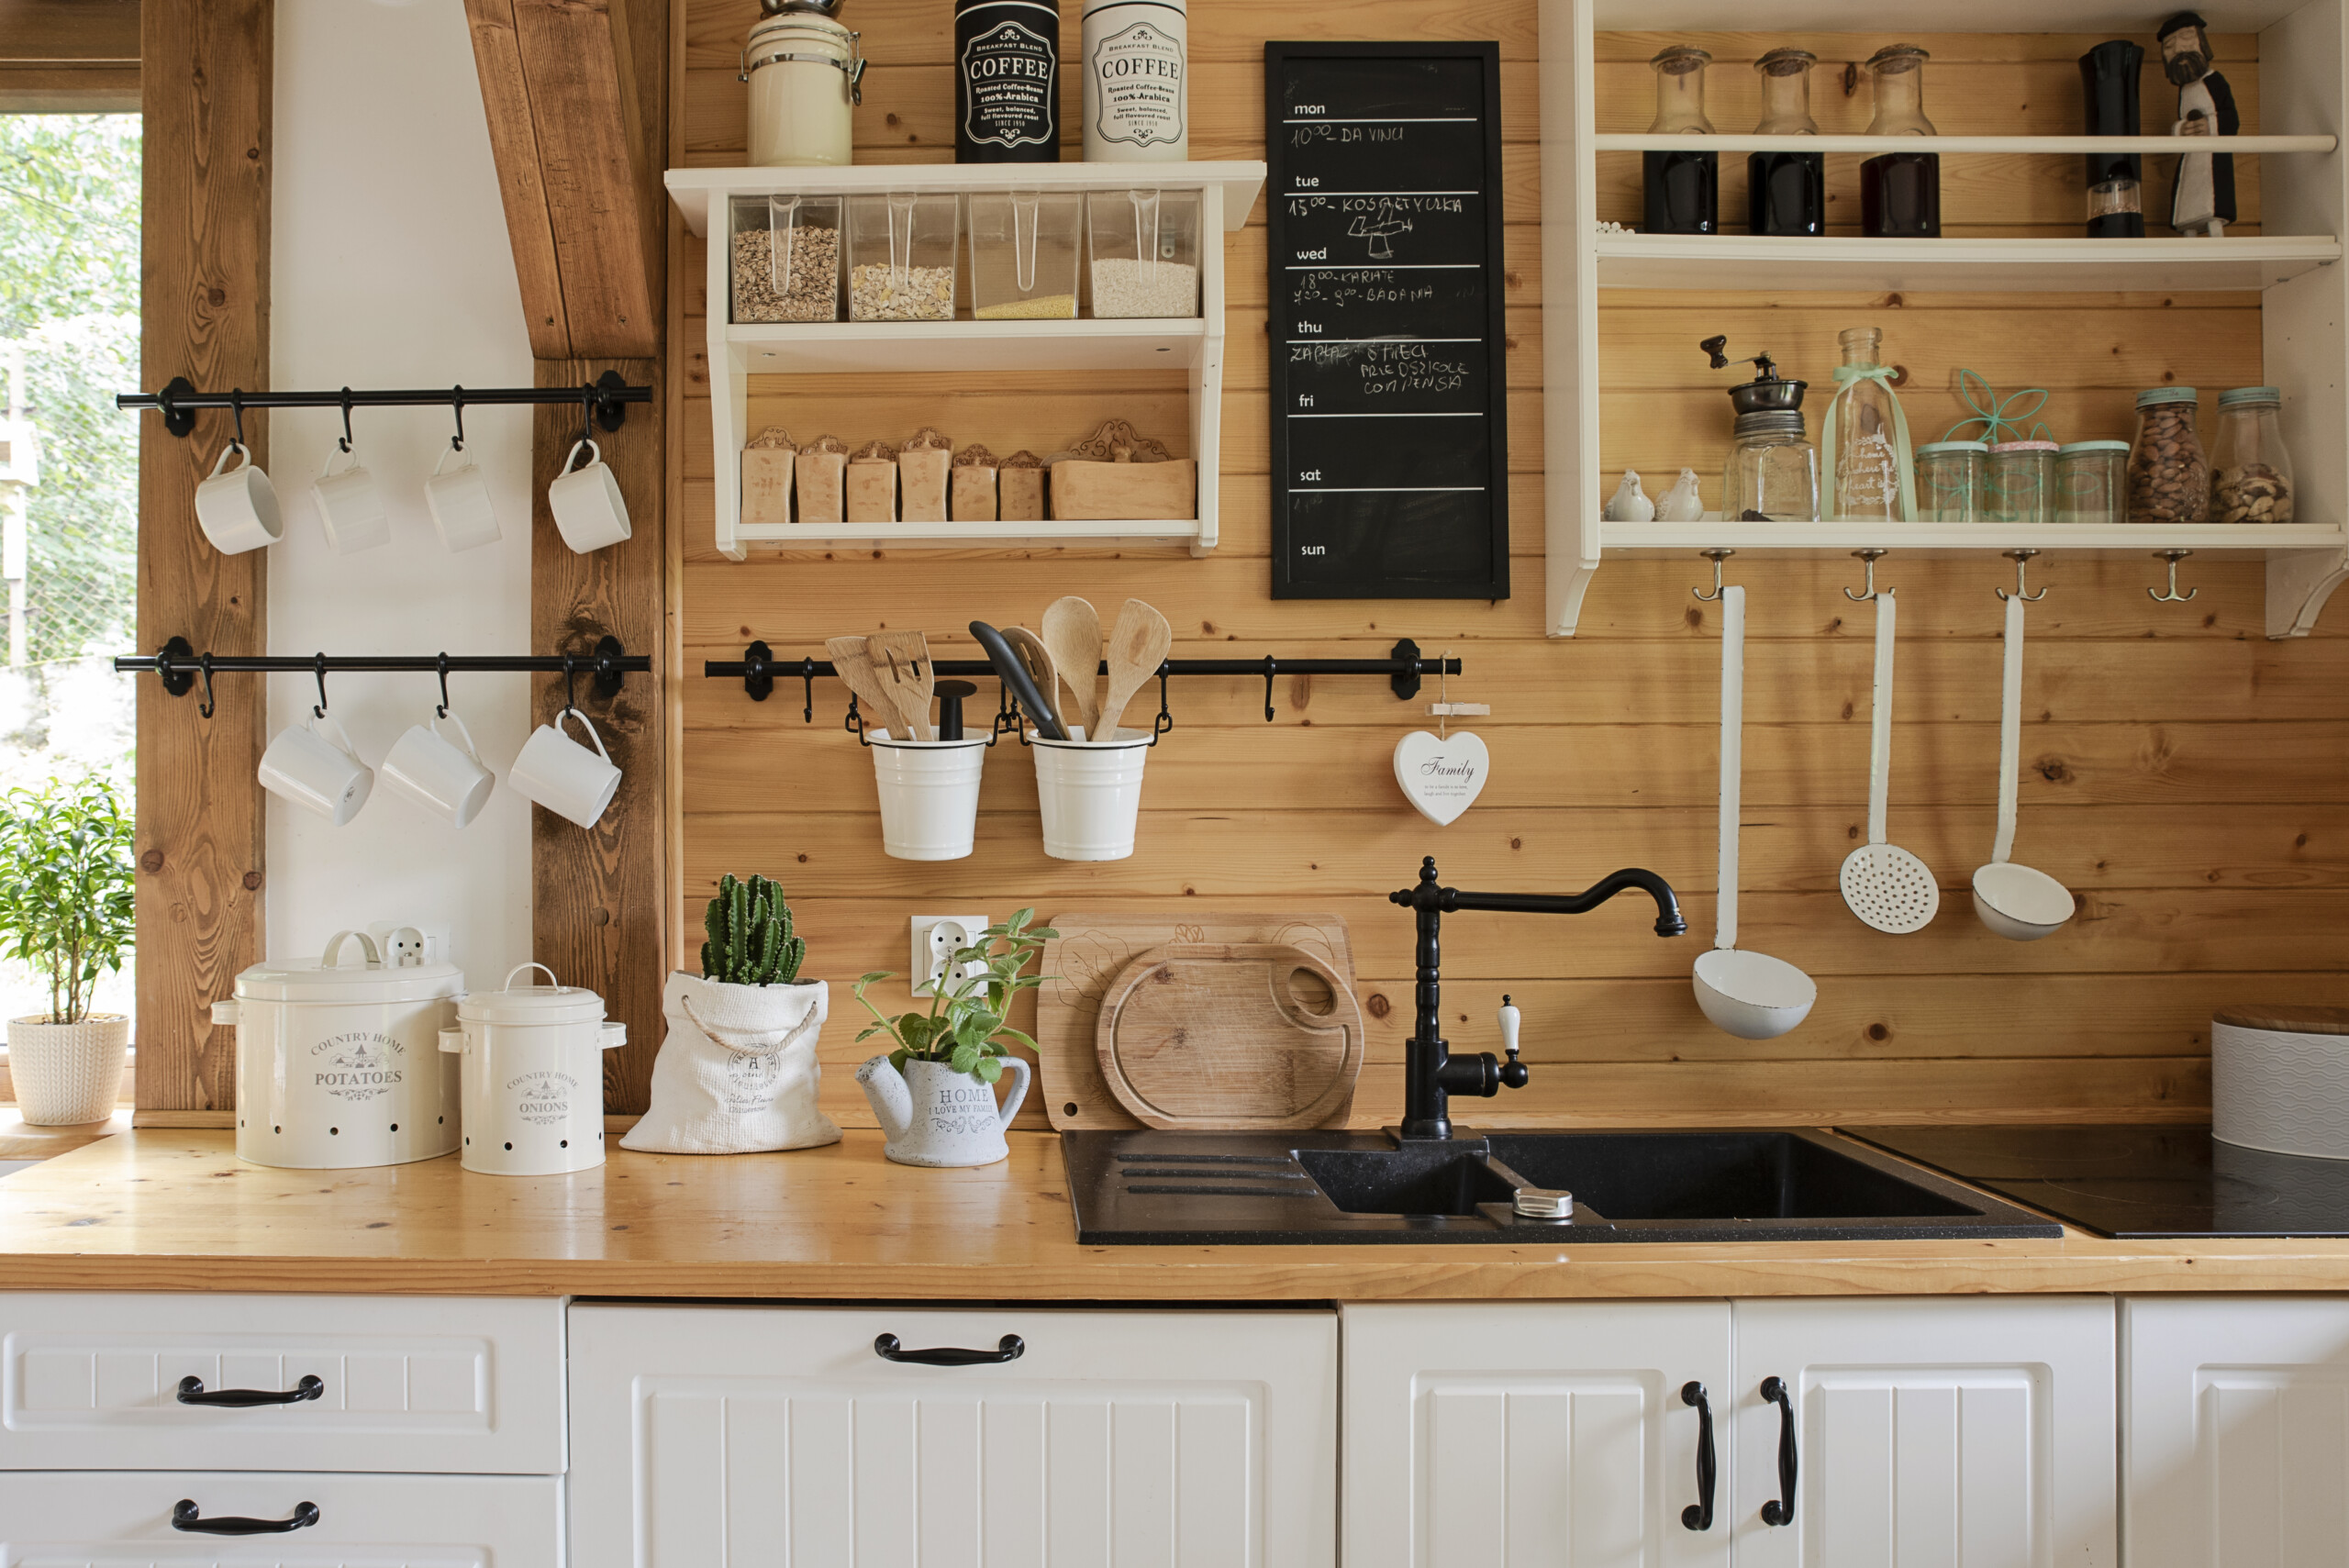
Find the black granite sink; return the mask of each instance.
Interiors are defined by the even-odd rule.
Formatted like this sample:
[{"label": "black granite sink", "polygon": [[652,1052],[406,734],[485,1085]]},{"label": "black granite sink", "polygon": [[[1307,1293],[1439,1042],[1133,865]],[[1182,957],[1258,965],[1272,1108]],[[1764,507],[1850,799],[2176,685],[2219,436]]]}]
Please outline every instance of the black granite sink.
[{"label": "black granite sink", "polygon": [[[2055,1237],[2062,1228],[2015,1206],[1829,1133],[1804,1129],[1496,1131],[1431,1142],[1400,1142],[1384,1134],[1341,1132],[1276,1133],[1063,1132],[1063,1150],[1081,1243],[1498,1242],[1520,1243]],[[1514,1213],[1519,1188],[1571,1192],[1573,1219],[1532,1220]]]}]

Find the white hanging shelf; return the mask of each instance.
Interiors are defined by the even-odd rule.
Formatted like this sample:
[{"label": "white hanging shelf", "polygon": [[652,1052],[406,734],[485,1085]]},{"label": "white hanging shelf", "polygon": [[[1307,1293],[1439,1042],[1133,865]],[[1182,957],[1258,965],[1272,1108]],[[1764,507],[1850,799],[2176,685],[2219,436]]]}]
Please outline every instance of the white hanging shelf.
[{"label": "white hanging shelf", "polygon": [[1800,291],[2234,291],[2257,292],[2334,263],[2343,252],[2335,236],[2113,239],[1939,239],[1629,234],[1596,236],[1597,287],[1609,288]]},{"label": "white hanging shelf", "polygon": [[2043,155],[2130,154],[2175,155],[2188,151],[2238,154],[2323,154],[2336,150],[2337,139],[2331,134],[2251,135],[2188,139],[2170,135],[2098,136],[1876,136],[1862,134],[1767,135],[1752,133],[1699,135],[1643,132],[1598,134],[1590,139],[1595,151],[1674,150],[1731,152],[1809,152],[1873,155],[1889,153]]}]

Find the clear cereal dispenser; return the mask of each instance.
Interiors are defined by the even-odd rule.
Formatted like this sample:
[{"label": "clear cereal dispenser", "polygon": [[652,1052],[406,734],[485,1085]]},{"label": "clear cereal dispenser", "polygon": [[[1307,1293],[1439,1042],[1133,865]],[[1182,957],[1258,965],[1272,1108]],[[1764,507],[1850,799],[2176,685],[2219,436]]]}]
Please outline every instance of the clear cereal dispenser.
[{"label": "clear cereal dispenser", "polygon": [[953,195],[891,194],[852,196],[847,202],[850,319],[858,321],[953,319],[959,205]]},{"label": "clear cereal dispenser", "polygon": [[1200,314],[1199,282],[1201,206],[1199,192],[1131,189],[1091,193],[1087,198],[1091,251],[1092,315],[1096,317],[1196,317]]},{"label": "clear cereal dispenser", "polygon": [[737,323],[824,322],[838,320],[841,204],[840,198],[790,195],[737,198],[731,204],[731,320]]},{"label": "clear cereal dispenser", "polygon": [[1077,315],[1078,259],[1082,242],[1084,197],[1080,193],[1015,192],[972,194],[968,206],[970,278],[973,316],[978,319],[1070,318]]}]

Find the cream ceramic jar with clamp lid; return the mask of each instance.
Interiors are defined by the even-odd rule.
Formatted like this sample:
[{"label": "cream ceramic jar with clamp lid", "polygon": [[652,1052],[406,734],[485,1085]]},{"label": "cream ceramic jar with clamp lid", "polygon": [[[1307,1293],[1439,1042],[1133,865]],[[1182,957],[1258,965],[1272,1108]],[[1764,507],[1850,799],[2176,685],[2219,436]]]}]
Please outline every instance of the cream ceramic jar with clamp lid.
[{"label": "cream ceramic jar with clamp lid", "polygon": [[[593,991],[562,985],[546,965],[527,962],[511,971],[500,990],[466,995],[459,1004],[457,1027],[440,1031],[440,1049],[453,1062],[462,1057],[464,1133],[461,1162],[467,1171],[501,1175],[544,1175],[590,1169],[605,1162],[602,1052],[625,1044],[625,1025],[605,1021],[603,1000]],[[546,973],[550,984],[515,987],[513,979],[534,968]]]},{"label": "cream ceramic jar with clamp lid", "polygon": [[742,54],[740,79],[749,84],[748,161],[753,166],[844,166],[852,161],[852,109],[861,103],[861,79],[865,64],[859,49],[860,36],[831,18],[839,0],[761,0],[767,14],[753,27]]},{"label": "cream ceramic jar with clamp lid", "polygon": [[[316,963],[260,963],[239,973],[233,1000],[214,1004],[211,1021],[237,1027],[238,1156],[254,1163],[279,1167],[334,1169],[390,1165],[434,1158],[455,1150],[461,1131],[456,1062],[440,1054],[437,1039],[464,985],[462,971],[451,963],[420,962],[425,940],[414,928],[400,928],[387,939],[395,954],[412,951],[418,961],[386,962],[373,938],[355,929],[335,933]],[[363,964],[339,962],[352,940],[361,948]]]}]

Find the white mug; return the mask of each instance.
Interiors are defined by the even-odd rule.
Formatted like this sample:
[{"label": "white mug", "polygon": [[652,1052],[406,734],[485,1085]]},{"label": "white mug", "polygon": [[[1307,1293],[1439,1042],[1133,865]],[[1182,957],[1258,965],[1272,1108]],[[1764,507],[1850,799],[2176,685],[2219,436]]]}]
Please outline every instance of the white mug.
[{"label": "white mug", "polygon": [[[460,717],[451,712],[410,727],[394,745],[380,770],[388,787],[457,828],[464,828],[477,817],[494,791],[495,776],[481,761],[470,732]],[[440,733],[439,727],[444,717],[463,739],[462,747]]]},{"label": "white mug", "polygon": [[[372,789],[374,773],[357,757],[346,731],[330,715],[322,719],[314,712],[301,723],[284,728],[269,743],[257,771],[260,784],[271,792],[328,818],[336,827],[345,825],[357,814]],[[319,732],[320,722],[333,726],[340,744]]]},{"label": "white mug", "polygon": [[[584,554],[630,539],[632,530],[621,493],[610,468],[600,459],[600,450],[593,440],[584,439],[574,444],[564,462],[564,472],[551,483],[548,493],[550,506],[562,538],[574,552]],[[573,467],[584,448],[590,461],[583,466]]]},{"label": "white mug", "polygon": [[[254,465],[250,450],[241,442],[232,441],[223,450],[210,475],[196,486],[195,504],[201,528],[213,546],[223,554],[237,554],[274,543],[283,536],[283,525],[277,499],[269,475]],[[241,456],[243,462],[234,470],[225,469],[231,454]]]},{"label": "white mug", "polygon": [[[508,782],[514,789],[536,804],[583,827],[593,828],[610,803],[621,780],[621,770],[611,762],[598,733],[584,713],[566,707],[551,725],[540,725],[528,739],[508,773]],[[566,717],[577,716],[593,745],[593,751],[566,736],[560,728]]]},{"label": "white mug", "polygon": [[[311,496],[318,511],[328,543],[338,554],[350,555],[385,545],[390,538],[388,514],[381,488],[360,462],[354,446],[345,449],[339,444],[328,453],[328,458],[311,489]],[[332,472],[337,450],[348,450],[351,462],[340,473]]]},{"label": "white mug", "polygon": [[453,554],[496,541],[501,536],[486,481],[477,464],[469,460],[451,472],[442,472],[451,456],[462,455],[453,445],[443,452],[425,487],[428,506],[445,547]]}]

